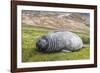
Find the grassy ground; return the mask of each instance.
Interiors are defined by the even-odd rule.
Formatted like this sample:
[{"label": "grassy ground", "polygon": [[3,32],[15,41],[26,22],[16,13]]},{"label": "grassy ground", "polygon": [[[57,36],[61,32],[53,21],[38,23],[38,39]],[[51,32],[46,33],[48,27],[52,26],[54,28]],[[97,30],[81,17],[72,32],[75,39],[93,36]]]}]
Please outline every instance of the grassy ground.
[{"label": "grassy ground", "polygon": [[[23,26],[22,31],[22,61],[25,62],[31,62],[46,61],[51,61],[66,60],[76,60],[85,59],[89,59],[89,54],[90,48],[89,50],[89,45],[85,48],[83,48],[79,51],[75,52],[71,52],[67,53],[68,52],[63,52],[49,53],[42,53],[38,52],[35,45],[36,41],[36,39],[40,36],[48,33],[48,29],[46,29],[39,27],[40,28],[29,26]],[[77,33],[83,40],[84,43],[89,44],[89,36],[88,35],[84,36],[86,35],[83,36],[82,34]]]}]

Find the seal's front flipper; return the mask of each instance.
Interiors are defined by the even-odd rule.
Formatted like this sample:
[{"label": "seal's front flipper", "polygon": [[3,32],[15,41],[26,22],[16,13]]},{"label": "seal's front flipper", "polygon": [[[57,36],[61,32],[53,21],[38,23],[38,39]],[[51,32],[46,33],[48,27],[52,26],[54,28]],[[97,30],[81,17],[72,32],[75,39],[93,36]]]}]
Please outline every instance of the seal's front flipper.
[{"label": "seal's front flipper", "polygon": [[71,52],[73,51],[67,50],[62,50],[62,52]]}]

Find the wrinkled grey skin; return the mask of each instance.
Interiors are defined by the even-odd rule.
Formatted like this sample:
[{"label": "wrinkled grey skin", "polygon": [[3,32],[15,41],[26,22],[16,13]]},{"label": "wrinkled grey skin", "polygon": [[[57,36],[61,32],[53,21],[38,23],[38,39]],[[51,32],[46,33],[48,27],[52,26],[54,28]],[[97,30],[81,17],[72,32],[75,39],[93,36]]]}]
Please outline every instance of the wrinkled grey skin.
[{"label": "wrinkled grey skin", "polygon": [[83,47],[83,43],[79,36],[71,32],[56,32],[52,33],[48,33],[48,34],[43,36],[39,38],[38,39],[36,43],[36,47],[37,47],[39,51],[44,52],[55,52],[59,51],[68,52],[76,51],[82,48]]}]

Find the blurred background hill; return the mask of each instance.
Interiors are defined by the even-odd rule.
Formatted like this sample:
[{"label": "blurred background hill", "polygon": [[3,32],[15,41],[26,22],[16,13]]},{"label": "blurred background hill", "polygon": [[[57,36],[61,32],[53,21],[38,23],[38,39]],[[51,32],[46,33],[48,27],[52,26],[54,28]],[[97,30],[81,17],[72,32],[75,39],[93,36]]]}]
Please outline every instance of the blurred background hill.
[{"label": "blurred background hill", "polygon": [[35,27],[41,27],[51,29],[57,31],[68,31],[82,33],[88,34],[89,32],[90,20],[89,16],[90,17],[89,13],[78,13],[64,12],[55,12],[51,11],[53,12],[43,11],[37,11],[27,10],[23,10],[22,13],[22,24],[25,25],[31,25]]}]

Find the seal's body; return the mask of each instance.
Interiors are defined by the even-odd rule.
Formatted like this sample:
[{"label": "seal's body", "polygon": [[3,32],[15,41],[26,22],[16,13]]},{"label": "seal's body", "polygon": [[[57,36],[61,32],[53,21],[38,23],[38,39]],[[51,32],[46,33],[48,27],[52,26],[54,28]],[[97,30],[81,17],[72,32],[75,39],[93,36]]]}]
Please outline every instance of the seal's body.
[{"label": "seal's body", "polygon": [[42,52],[49,52],[64,51],[65,49],[66,52],[70,52],[78,50],[81,48],[82,48],[83,44],[83,43],[79,36],[71,32],[55,32],[53,33],[49,33],[46,35],[41,37],[41,39],[40,37],[36,43],[36,47]]}]

